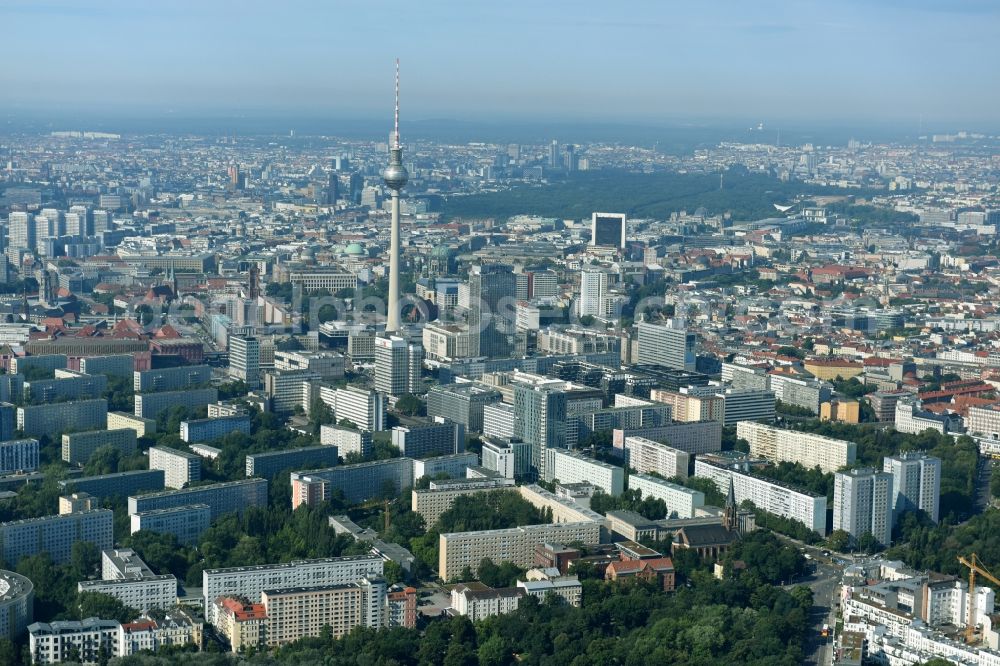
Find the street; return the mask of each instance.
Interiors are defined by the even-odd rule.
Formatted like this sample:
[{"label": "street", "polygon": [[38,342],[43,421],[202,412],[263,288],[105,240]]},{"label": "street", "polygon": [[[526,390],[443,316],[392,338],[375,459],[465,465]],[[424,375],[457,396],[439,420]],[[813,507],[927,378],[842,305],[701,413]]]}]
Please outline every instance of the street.
[{"label": "street", "polygon": [[[824,555],[824,548],[809,546],[801,542],[782,535],[776,535],[784,541],[798,548],[809,556],[809,562],[815,568],[805,579],[794,581],[785,587],[789,589],[798,585],[808,585],[813,593],[813,604],[810,616],[810,624],[803,647],[806,658],[804,663],[816,666],[830,666],[833,661],[833,629],[836,625],[836,606],[844,565],[837,564],[837,559],[844,561],[844,556],[834,554],[832,558]],[[831,629],[831,636],[824,638],[821,634],[823,624],[828,624]]]}]

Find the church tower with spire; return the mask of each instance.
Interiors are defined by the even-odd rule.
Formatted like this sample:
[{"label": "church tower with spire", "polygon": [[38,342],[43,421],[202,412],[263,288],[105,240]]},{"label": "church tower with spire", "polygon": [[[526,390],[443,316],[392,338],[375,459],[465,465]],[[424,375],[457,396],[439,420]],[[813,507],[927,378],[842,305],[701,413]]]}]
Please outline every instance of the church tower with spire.
[{"label": "church tower with spire", "polygon": [[738,531],[738,507],[735,499],[734,482],[730,474],[728,493],[724,510],[723,521],[723,526],[728,530],[732,532]]}]

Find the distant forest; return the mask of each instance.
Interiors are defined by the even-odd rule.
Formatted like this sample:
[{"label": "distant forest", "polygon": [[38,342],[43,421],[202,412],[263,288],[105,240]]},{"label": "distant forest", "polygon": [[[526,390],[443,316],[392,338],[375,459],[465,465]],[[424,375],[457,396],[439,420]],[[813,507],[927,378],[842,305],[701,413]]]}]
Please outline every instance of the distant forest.
[{"label": "distant forest", "polygon": [[[443,210],[448,217],[484,217],[507,218],[521,214],[570,219],[589,218],[593,211],[623,212],[634,218],[668,218],[671,213],[685,210],[690,213],[703,206],[710,215],[730,213],[735,221],[755,220],[779,215],[773,204],[788,204],[797,197],[845,194],[845,190],[796,182],[784,182],[767,174],[750,173],[744,169],[729,169],[723,176],[721,190],[719,174],[687,174],[667,172],[645,174],[621,171],[580,172],[563,181],[537,186],[519,186],[507,191],[467,196],[452,196],[444,202]],[[856,195],[865,194],[860,191],[849,191]]]}]

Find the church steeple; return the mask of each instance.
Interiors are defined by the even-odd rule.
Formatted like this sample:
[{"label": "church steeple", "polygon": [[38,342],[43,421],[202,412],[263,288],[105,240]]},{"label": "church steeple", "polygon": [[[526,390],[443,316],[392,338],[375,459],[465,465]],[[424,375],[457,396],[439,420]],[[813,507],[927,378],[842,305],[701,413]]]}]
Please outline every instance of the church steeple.
[{"label": "church steeple", "polygon": [[737,531],[737,519],[738,509],[735,498],[734,483],[731,475],[729,481],[729,486],[724,513],[724,527],[730,531]]}]

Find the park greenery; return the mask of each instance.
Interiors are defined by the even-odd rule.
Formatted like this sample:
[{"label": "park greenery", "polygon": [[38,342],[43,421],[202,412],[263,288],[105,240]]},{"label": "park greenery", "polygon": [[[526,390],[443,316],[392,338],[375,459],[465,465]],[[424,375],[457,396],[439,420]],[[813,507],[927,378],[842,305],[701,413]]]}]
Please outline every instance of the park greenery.
[{"label": "park greenery", "polygon": [[171,664],[229,666],[237,662],[251,666],[315,663],[337,666],[386,664],[395,666],[466,665],[499,666],[557,664],[580,666],[611,664],[635,665],[665,663],[682,665],[736,663],[754,666],[782,666],[802,663],[813,595],[807,587],[776,588],[804,571],[805,562],[796,549],[782,544],[772,535],[761,531],[740,542],[725,561],[726,578],[719,581],[708,573],[709,562],[694,562],[681,573],[684,582],[674,593],[666,594],[655,585],[642,582],[612,583],[593,576],[583,576],[583,607],[575,608],[551,599],[541,602],[528,596],[516,611],[474,622],[462,617],[431,619],[423,629],[356,629],[337,640],[328,632],[286,645],[270,653],[238,657],[207,653],[172,655],[168,661],[155,654],[133,657],[121,663],[139,666],[164,666]]},{"label": "park greenery", "polygon": [[445,215],[452,217],[494,217],[507,218],[529,212],[545,217],[581,219],[588,218],[596,210],[624,212],[631,218],[669,219],[671,214],[684,210],[692,212],[703,207],[709,215],[731,214],[734,220],[762,219],[775,216],[774,203],[784,203],[799,196],[839,192],[839,190],[778,179],[765,174],[751,173],[744,169],[732,168],[724,174],[720,188],[720,173],[704,174],[662,172],[642,174],[611,170],[577,173],[562,181],[540,186],[523,186],[499,192],[448,198],[444,205]]}]

